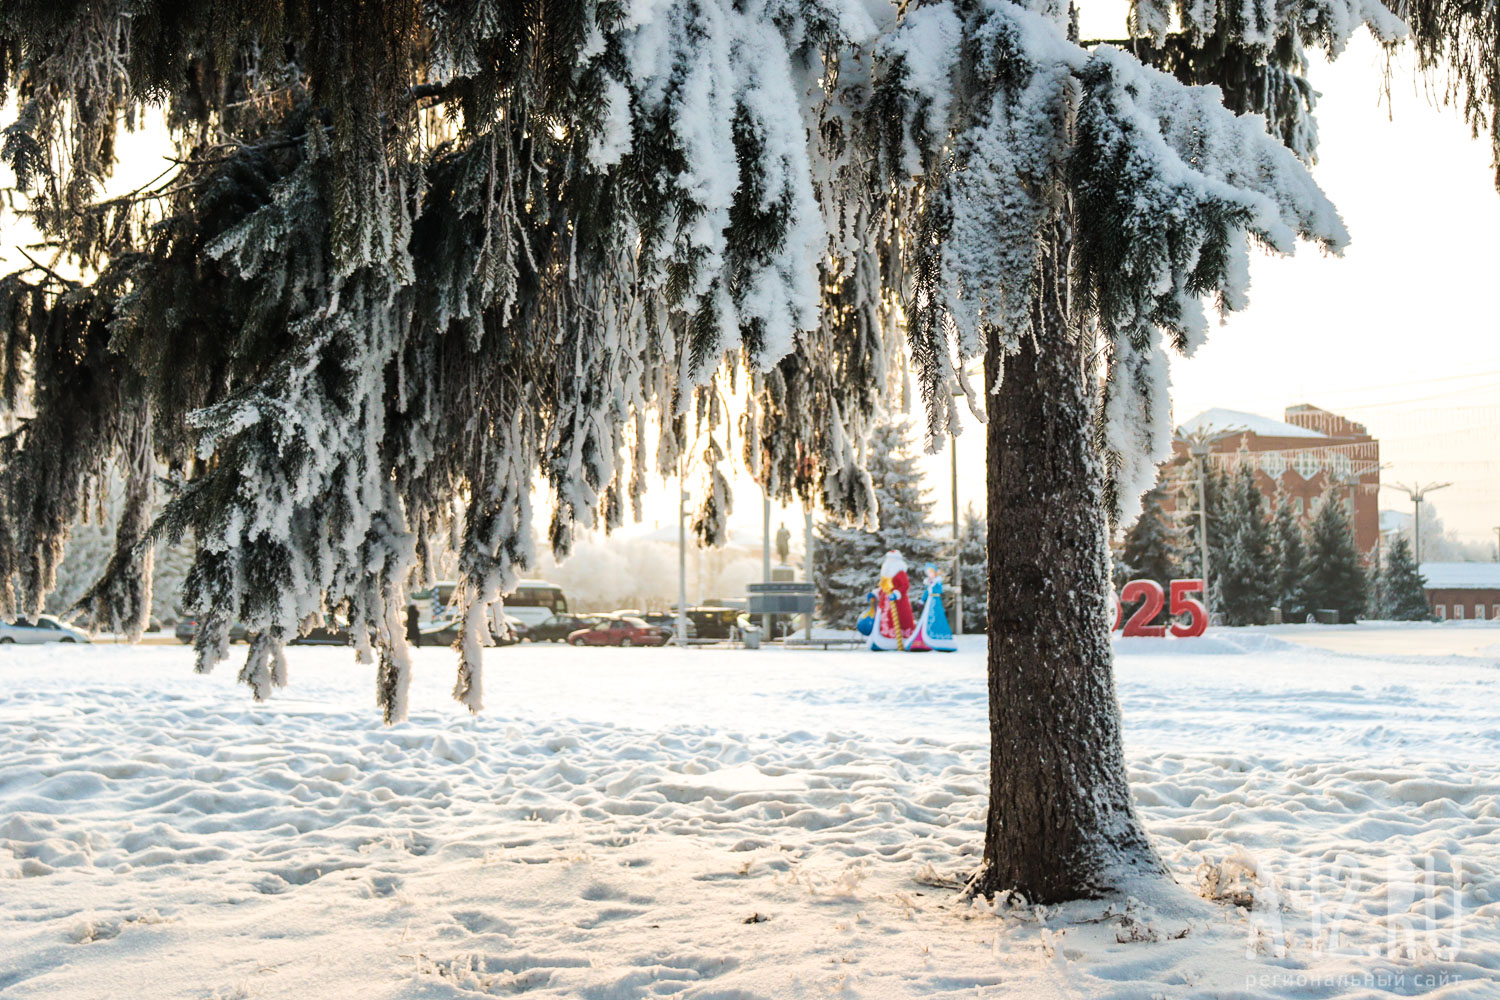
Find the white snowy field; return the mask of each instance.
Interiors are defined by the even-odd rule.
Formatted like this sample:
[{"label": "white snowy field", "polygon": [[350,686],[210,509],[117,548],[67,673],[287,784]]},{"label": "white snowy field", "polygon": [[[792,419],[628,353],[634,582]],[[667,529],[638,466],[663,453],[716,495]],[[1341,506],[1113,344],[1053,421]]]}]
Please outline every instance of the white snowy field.
[{"label": "white snowy field", "polygon": [[[1199,640],[1120,640],[1115,647],[1131,779],[1144,820],[1181,886],[1144,903],[1043,908],[965,904],[948,884],[973,866],[980,844],[986,771],[982,640],[955,654],[519,647],[489,651],[485,713],[472,719],[450,700],[452,653],[420,649],[412,721],[385,729],[373,708],[372,673],[339,648],[292,648],[290,690],[257,707],[226,671],[195,677],[186,647],[0,647],[0,998],[464,998],[517,995],[590,998],[973,997],[1500,997],[1500,625],[1218,630]],[[1255,908],[1199,900],[1198,887],[1217,878]]]}]

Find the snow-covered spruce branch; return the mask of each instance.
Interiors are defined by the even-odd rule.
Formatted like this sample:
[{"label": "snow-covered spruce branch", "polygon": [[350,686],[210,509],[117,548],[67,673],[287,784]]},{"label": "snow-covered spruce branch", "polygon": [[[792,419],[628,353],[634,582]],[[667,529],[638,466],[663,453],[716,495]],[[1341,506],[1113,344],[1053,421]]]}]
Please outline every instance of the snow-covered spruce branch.
[{"label": "snow-covered spruce branch", "polygon": [[[532,558],[531,482],[547,483],[549,545],[565,555],[578,527],[613,526],[641,500],[649,449],[668,472],[701,429],[709,500],[695,523],[708,541],[720,537],[732,503],[719,463],[736,451],[775,497],[808,499],[867,524],[877,503],[865,465],[868,435],[908,352],[928,405],[930,441],[952,426],[959,376],[991,341],[1005,354],[1037,340],[1039,266],[1065,231],[1073,251],[1064,277],[1067,348],[1103,360],[1097,443],[1111,473],[1110,512],[1128,520],[1165,441],[1167,349],[1191,352],[1207,333],[1207,312],[1245,306],[1248,240],[1287,254],[1299,237],[1338,251],[1343,227],[1297,156],[1311,157],[1311,99],[1299,82],[1303,45],[1337,53],[1361,22],[1392,42],[1403,27],[1376,1],[1173,8],[1184,33],[1163,35],[1167,7],[1136,6],[1133,35],[1160,54],[1160,72],[1118,47],[1077,45],[1058,3],[961,0],[887,7],[848,0],[558,1],[533,18],[498,0],[437,0],[309,23],[296,8],[269,1],[256,24],[212,18],[209,4],[180,14],[148,60],[129,40],[169,14],[163,3],[95,5],[66,23],[0,23],[8,47],[29,59],[30,84],[4,155],[47,201],[46,234],[102,268],[86,291],[5,287],[3,379],[27,384],[36,418],[0,459],[0,572],[11,602],[36,607],[80,498],[131,414],[151,413],[155,457],[190,478],[161,522],[199,541],[187,590],[206,620],[198,656],[211,666],[232,620],[260,634],[244,674],[261,698],[286,678],[278,644],[338,608],[375,666],[387,718],[404,714],[407,662],[397,618],[437,530],[457,540],[466,610],[458,696],[478,708],[484,613]],[[161,100],[182,160],[213,149],[150,226],[108,228],[90,211],[121,113]],[[712,387],[739,372],[748,386],[738,446]],[[1188,84],[1243,81],[1260,72],[1260,95]],[[53,126],[92,144],[55,147],[40,141]],[[74,459],[52,468],[39,455],[83,442]],[[65,383],[84,374],[101,390],[82,400]],[[1277,116],[1232,115],[1224,103]]]}]

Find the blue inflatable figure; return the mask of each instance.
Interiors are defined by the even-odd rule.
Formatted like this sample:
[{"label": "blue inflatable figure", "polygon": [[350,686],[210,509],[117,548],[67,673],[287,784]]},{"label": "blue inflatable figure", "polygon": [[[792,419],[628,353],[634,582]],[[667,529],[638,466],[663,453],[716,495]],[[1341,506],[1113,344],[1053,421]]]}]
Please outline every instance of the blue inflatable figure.
[{"label": "blue inflatable figure", "polygon": [[942,580],[932,565],[928,564],[926,568],[926,600],[915,632],[908,647],[912,651],[938,651],[949,652],[956,651],[956,641],[948,621],[942,599],[943,585]]}]

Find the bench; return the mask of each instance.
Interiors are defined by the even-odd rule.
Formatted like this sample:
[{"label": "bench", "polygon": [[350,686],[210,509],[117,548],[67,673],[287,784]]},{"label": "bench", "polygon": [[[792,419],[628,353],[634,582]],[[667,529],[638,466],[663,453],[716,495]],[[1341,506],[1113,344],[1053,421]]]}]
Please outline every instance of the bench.
[{"label": "bench", "polygon": [[782,646],[789,648],[803,648],[816,647],[826,650],[834,648],[846,649],[859,647],[867,644],[868,640],[861,638],[838,637],[822,638],[789,637],[782,640]]}]

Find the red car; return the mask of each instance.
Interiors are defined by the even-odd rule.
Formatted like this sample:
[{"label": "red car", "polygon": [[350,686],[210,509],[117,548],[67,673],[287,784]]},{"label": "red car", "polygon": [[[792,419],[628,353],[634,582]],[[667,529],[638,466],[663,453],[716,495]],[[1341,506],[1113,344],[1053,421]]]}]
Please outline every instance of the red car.
[{"label": "red car", "polygon": [[671,630],[650,625],[640,618],[629,616],[605,618],[592,627],[577,630],[569,634],[568,642],[575,646],[663,646],[673,637]]}]

